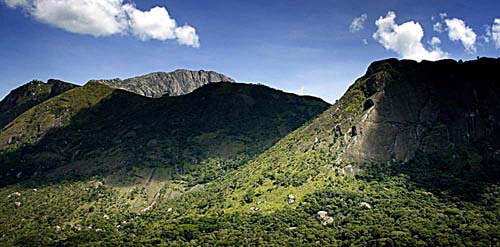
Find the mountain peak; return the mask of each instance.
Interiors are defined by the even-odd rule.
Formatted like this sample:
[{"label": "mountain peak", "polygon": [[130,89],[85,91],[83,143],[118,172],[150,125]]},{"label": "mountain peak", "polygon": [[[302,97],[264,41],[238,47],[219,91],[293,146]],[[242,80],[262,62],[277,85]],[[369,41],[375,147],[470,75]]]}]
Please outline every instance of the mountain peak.
[{"label": "mountain peak", "polygon": [[158,98],[164,96],[175,96],[184,95],[189,93],[204,85],[211,83],[224,82],[236,82],[232,79],[222,74],[212,71],[207,71],[203,70],[195,71],[183,69],[179,69],[172,72],[155,72],[144,75],[126,79],[97,80],[98,82],[106,85],[112,88],[120,89],[144,96],[154,98]]},{"label": "mountain peak", "polygon": [[0,103],[0,130],[7,124],[18,116],[18,115],[34,106],[39,104],[44,101],[76,87],[77,85],[58,80],[51,79],[46,83],[39,80],[33,80],[11,91]]}]

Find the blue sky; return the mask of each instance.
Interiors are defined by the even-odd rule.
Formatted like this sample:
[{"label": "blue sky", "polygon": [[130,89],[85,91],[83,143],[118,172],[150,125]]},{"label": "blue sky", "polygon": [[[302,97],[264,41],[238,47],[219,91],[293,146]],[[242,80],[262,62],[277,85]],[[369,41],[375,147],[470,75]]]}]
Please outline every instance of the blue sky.
[{"label": "blue sky", "polygon": [[[366,0],[348,1],[326,0],[259,0],[249,1],[207,0],[171,0],[125,1],[127,18],[123,23],[137,20],[136,26],[129,24],[116,33],[114,27],[95,26],[91,28],[69,25],[73,12],[53,11],[49,3],[55,0],[40,0],[48,3],[43,10],[28,0],[0,0],[0,98],[16,87],[33,79],[45,80],[52,78],[83,84],[91,79],[125,78],[157,71],[170,71],[180,68],[214,70],[225,74],[239,81],[263,83],[287,91],[317,96],[331,102],[340,97],[354,80],[364,74],[367,67],[372,61],[391,57],[430,58],[474,59],[478,56],[500,57],[500,49],[496,47],[496,41],[500,42],[500,19],[497,29],[493,28],[495,18],[500,18],[500,1],[446,1]],[[154,32],[138,24],[140,20],[145,19],[163,23],[162,11],[155,11],[156,15],[141,15],[156,6],[165,7],[176,22],[172,33]],[[350,28],[355,17],[359,19],[357,28]],[[185,32],[177,33],[177,29],[186,27]],[[422,30],[424,35],[419,41],[419,34]],[[136,20],[131,16],[138,12]],[[434,26],[440,22],[440,29]]]}]

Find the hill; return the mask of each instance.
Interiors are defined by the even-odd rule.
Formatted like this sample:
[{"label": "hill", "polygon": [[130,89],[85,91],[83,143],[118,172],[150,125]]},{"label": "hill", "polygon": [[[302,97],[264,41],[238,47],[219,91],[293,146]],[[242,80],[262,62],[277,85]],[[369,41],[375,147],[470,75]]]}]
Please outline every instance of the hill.
[{"label": "hill", "polygon": [[[369,66],[367,73],[353,84],[341,99],[314,120],[293,132],[255,159],[209,186],[174,200],[166,200],[152,213],[154,218],[174,221],[184,227],[180,230],[155,224],[156,229],[179,234],[184,231],[191,231],[197,240],[220,244],[247,245],[258,242],[279,246],[286,242],[306,246],[322,245],[355,246],[427,246],[494,245],[500,238],[499,198],[500,164],[498,158],[498,95],[500,83],[494,72],[500,67],[500,59],[482,59],[461,63],[449,60],[434,62],[418,62],[392,59],[376,62]],[[169,208],[174,208],[178,214],[161,216]],[[202,223],[192,223],[183,215],[190,215]],[[190,238],[176,237],[171,239],[186,241]],[[204,233],[207,226],[212,226],[210,233]]]},{"label": "hill", "polygon": [[288,133],[325,109],[329,105],[319,99],[288,94],[263,86],[232,83],[209,84],[185,96],[150,99],[120,90],[114,90],[102,84],[91,82],[85,86],[55,97],[31,109],[18,117],[10,126],[0,133],[0,152],[2,184],[16,183],[23,179],[46,183],[51,180],[78,180],[96,175],[102,177],[112,174],[129,173],[136,168],[161,171],[169,177],[199,169],[208,169],[190,179],[189,183],[206,182],[227,169],[234,169],[241,163],[262,152]]},{"label": "hill", "polygon": [[58,80],[51,79],[46,83],[35,80],[28,83],[10,92],[0,103],[0,129],[2,129],[9,123],[21,114],[32,107],[37,105],[49,99],[74,88],[78,86],[76,85]]},{"label": "hill", "polygon": [[[500,83],[495,73],[500,66],[500,59],[482,59],[461,63],[449,60],[422,63],[393,59],[375,62],[369,66],[366,74],[354,82],[341,99],[317,116],[296,124],[303,126],[271,141],[257,137],[268,137],[280,126],[295,119],[296,114],[286,113],[282,109],[308,109],[319,102],[308,98],[298,98],[281,108],[271,101],[283,98],[267,94],[269,88],[229,83],[209,84],[186,96],[149,99],[114,90],[99,104],[73,117],[74,128],[60,129],[53,136],[48,134],[36,145],[15,146],[2,156],[8,160],[12,175],[21,167],[27,174],[44,173],[40,180],[33,176],[19,180],[10,179],[0,192],[7,199],[0,204],[3,240],[6,245],[92,244],[190,246],[283,246],[495,246],[500,240],[500,203],[498,145],[498,95]],[[75,140],[79,151],[74,160],[84,159],[86,163],[67,161],[43,163],[41,169],[18,165],[21,157],[34,165],[40,161],[21,154],[41,154],[42,149],[68,157],[77,149],[56,148],[58,143],[76,146],[69,140]],[[279,117],[270,122],[255,120],[267,114]],[[162,113],[171,103],[183,111]],[[238,142],[247,147],[244,155],[238,155]],[[254,109],[251,98],[267,103]],[[192,100],[208,99],[195,105],[201,108],[192,108]],[[132,169],[120,170],[123,164],[131,164]],[[131,95],[142,103],[131,103]],[[82,174],[72,178],[67,174]],[[146,145],[144,140],[155,140]],[[221,132],[217,126],[225,126]]]}]

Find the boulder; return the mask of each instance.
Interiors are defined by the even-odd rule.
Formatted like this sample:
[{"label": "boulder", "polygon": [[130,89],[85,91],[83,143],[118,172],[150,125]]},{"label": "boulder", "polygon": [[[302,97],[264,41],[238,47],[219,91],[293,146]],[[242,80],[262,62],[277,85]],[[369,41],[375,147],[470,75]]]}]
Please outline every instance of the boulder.
[{"label": "boulder", "polygon": [[319,211],[318,210],[317,215],[320,219],[323,219],[328,216],[328,212],[324,211]]},{"label": "boulder", "polygon": [[21,193],[19,192],[15,192],[13,193],[8,195],[7,198],[10,198],[14,196],[20,197],[21,195]]},{"label": "boulder", "polygon": [[320,223],[325,226],[327,225],[330,225],[334,223],[334,221],[333,217],[328,216]]},{"label": "boulder", "polygon": [[353,137],[357,136],[357,127],[356,126],[352,126],[351,131],[351,136]]},{"label": "boulder", "polygon": [[287,200],[289,204],[291,204],[295,203],[295,196],[293,194],[289,194]]},{"label": "boulder", "polygon": [[363,208],[370,209],[373,207],[368,203],[364,202],[361,202],[359,206]]},{"label": "boulder", "polygon": [[375,105],[374,101],[371,99],[367,99],[364,104],[363,107],[364,111],[368,110],[369,109]]},{"label": "boulder", "polygon": [[103,185],[103,183],[99,181],[95,181],[97,182],[94,182],[89,186],[94,189],[98,189],[102,187]]},{"label": "boulder", "polygon": [[8,144],[13,144],[15,142],[16,138],[15,136],[10,136],[8,140]]},{"label": "boulder", "polygon": [[318,210],[317,215],[319,219],[321,224],[325,226],[328,225],[335,223],[333,217],[329,216],[327,211],[319,211]]}]

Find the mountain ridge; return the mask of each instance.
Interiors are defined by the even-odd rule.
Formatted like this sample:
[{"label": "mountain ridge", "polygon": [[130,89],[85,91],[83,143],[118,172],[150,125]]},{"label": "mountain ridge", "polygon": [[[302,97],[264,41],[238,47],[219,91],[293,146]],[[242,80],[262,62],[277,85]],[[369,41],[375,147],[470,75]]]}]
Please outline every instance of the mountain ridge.
[{"label": "mountain ridge", "polygon": [[0,130],[4,128],[4,127],[18,116],[27,110],[47,100],[74,88],[78,87],[77,85],[70,83],[54,79],[49,79],[46,83],[38,80],[33,80],[13,90],[0,101]]},{"label": "mountain ridge", "polygon": [[[6,245],[66,245],[91,244],[193,246],[204,244],[218,246],[290,245],[299,246],[493,246],[500,241],[500,172],[498,104],[500,59],[482,59],[466,62],[450,61],[422,62],[392,59],[373,62],[334,105],[309,97],[299,97],[262,86],[233,83],[210,83],[188,94],[175,97],[148,98],[94,82],[51,99],[18,118],[13,126],[23,133],[47,119],[59,123],[58,116],[71,121],[48,132],[41,139],[26,137],[26,145],[0,151],[0,196],[8,199],[0,201],[0,229],[5,235],[0,241]],[[67,108],[80,110],[77,115],[65,117]],[[82,96],[78,91],[91,92],[92,100]],[[76,102],[74,109],[68,102]]]},{"label": "mountain ridge", "polygon": [[153,72],[145,75],[128,78],[123,80],[118,78],[107,80],[93,80],[116,89],[120,89],[135,93],[147,97],[158,98],[164,96],[177,96],[187,94],[204,85],[209,83],[226,82],[235,82],[234,80],[222,74],[212,71],[199,70],[197,71],[182,69],[178,69],[172,72]]},{"label": "mountain ridge", "polygon": [[[29,177],[39,169],[56,168],[61,165],[90,166],[95,159],[90,157],[98,155],[103,160],[113,159],[110,163],[123,162],[121,169],[134,163],[144,163],[148,166],[154,165],[169,166],[197,163],[203,160],[213,158],[234,158],[242,155],[252,155],[267,147],[327,107],[328,103],[316,98],[299,96],[283,92],[264,86],[233,83],[212,83],[195,90],[190,94],[174,97],[148,98],[125,91],[112,89],[97,82],[90,82],[85,86],[53,98],[19,116],[10,126],[0,133],[0,153],[4,172],[19,165],[17,160],[22,159],[30,168],[20,172]],[[4,178],[13,178],[14,172]],[[96,153],[97,148],[102,154]]]}]

